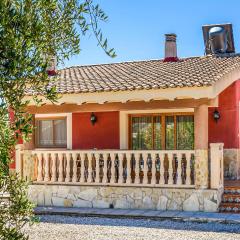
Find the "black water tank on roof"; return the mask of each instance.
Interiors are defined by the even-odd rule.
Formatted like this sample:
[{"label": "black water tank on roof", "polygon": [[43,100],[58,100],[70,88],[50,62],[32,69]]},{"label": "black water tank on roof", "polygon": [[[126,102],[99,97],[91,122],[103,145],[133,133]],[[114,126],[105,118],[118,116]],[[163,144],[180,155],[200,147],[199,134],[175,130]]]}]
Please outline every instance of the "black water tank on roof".
[{"label": "black water tank on roof", "polygon": [[234,42],[233,35],[232,24],[228,23],[224,24],[205,25],[202,27],[204,40],[205,48],[205,53],[208,54],[220,54],[231,53],[235,53]]}]

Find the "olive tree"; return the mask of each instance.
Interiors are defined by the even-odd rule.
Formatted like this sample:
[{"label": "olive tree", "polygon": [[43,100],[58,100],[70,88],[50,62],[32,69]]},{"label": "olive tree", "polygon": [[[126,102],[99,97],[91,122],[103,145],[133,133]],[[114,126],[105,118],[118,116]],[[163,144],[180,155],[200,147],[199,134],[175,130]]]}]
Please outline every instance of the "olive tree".
[{"label": "olive tree", "polygon": [[[54,103],[58,100],[57,90],[53,83],[53,78],[57,78],[57,76],[50,78],[47,72],[53,56],[56,58],[58,63],[62,63],[71,56],[80,52],[80,39],[89,31],[93,32],[97,40],[97,43],[111,58],[116,56],[114,48],[109,50],[107,40],[103,35],[98,23],[107,21],[107,16],[101,8],[91,0],[1,0],[0,3],[0,115],[0,239],[28,239],[21,231],[22,227],[31,220],[33,214],[32,205],[27,198],[27,187],[23,180],[10,173],[9,164],[13,161],[15,146],[21,138],[27,142],[33,130],[31,115],[26,112],[26,107],[29,103],[23,99],[27,94],[31,93],[36,104],[42,104],[38,96],[44,97]],[[6,199],[2,196],[8,196]]]}]

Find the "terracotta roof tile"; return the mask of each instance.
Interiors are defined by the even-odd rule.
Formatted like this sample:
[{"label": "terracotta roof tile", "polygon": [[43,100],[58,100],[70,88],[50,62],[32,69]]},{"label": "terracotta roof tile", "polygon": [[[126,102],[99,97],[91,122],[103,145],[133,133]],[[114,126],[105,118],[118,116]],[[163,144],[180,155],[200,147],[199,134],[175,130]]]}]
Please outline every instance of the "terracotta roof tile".
[{"label": "terracotta roof tile", "polygon": [[76,93],[91,92],[114,91],[136,90],[143,89],[158,89],[182,87],[209,86],[213,84],[226,74],[237,68],[240,68],[240,55],[235,54],[231,56],[212,56],[194,57],[181,59],[177,62],[163,62],[163,60],[154,60],[116,63],[86,66],[78,66],[66,68],[58,71],[59,76],[56,84],[57,88],[60,93]]}]

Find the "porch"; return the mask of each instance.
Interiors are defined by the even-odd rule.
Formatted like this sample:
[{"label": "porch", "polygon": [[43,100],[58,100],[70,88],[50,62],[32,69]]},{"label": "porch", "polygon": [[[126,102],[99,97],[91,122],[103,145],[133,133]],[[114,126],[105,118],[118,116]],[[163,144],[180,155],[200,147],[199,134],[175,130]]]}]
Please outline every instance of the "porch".
[{"label": "porch", "polygon": [[[209,121],[215,121],[208,109],[218,103],[213,99],[202,98],[196,99],[187,99],[183,98],[175,100],[171,89],[172,100],[154,100],[154,97],[147,101],[129,99],[132,95],[124,95],[128,100],[124,102],[111,102],[75,104],[70,104],[67,98],[58,106],[47,104],[38,108],[34,106],[29,106],[29,112],[34,114],[37,128],[32,143],[22,146],[18,146],[16,158],[16,170],[26,179],[32,181],[29,194],[32,200],[40,206],[90,207],[99,208],[144,209],[176,210],[187,211],[217,211],[220,203],[223,190],[223,144],[219,143],[209,144],[208,130]],[[94,124],[91,120],[93,113],[96,118]],[[140,99],[151,96],[142,94]],[[175,95],[180,93],[174,91]]]},{"label": "porch", "polygon": [[223,189],[223,144],[211,144],[209,152],[205,150],[173,150],[169,151],[165,150],[85,150],[22,150],[19,144],[16,153],[17,170],[23,178],[32,181],[30,188],[30,196],[32,200],[40,206],[52,206],[122,208],[157,209],[168,210],[203,211],[217,211],[219,205],[221,201],[221,196]]}]

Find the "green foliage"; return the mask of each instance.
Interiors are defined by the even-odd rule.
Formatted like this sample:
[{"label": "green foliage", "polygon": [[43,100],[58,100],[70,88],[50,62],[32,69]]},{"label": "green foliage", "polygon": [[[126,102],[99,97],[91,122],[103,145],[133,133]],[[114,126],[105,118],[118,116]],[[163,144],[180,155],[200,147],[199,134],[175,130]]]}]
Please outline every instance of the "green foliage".
[{"label": "green foliage", "polygon": [[0,197],[0,239],[3,240],[9,239],[10,240],[24,240],[29,238],[24,234],[23,227],[27,224],[32,224],[35,218],[32,209],[34,204],[30,203],[27,197],[27,186],[26,182],[20,179],[15,175],[9,175],[7,176],[1,176],[0,181],[0,190],[1,188]]},{"label": "green foliage", "polygon": [[[42,98],[45,98],[54,103],[58,100],[57,90],[53,80],[58,77],[49,77],[47,73],[48,66],[50,66],[52,56],[56,57],[58,64],[62,63],[71,56],[80,52],[80,40],[90,29],[95,35],[98,43],[110,58],[116,56],[114,49],[109,49],[107,41],[103,35],[98,23],[107,21],[107,17],[101,8],[91,0],[0,0],[0,105],[0,180],[1,184],[0,193],[6,189],[10,192],[12,206],[8,208],[10,212],[6,212],[1,208],[0,216],[2,223],[0,231],[0,239],[26,239],[22,234],[17,235],[23,223],[30,221],[26,216],[32,215],[32,205],[28,202],[24,184],[20,180],[14,179],[9,170],[9,165],[13,158],[15,146],[20,140],[27,141],[31,135],[33,127],[31,123],[33,117],[25,111],[29,102],[24,97],[29,93],[33,94],[34,101],[38,104],[42,104]],[[10,236],[14,233],[15,238]],[[19,204],[23,204],[22,209]],[[4,222],[10,226],[4,225]]]}]

